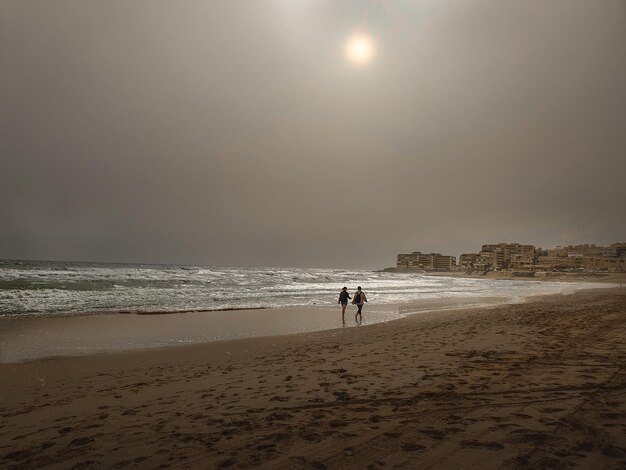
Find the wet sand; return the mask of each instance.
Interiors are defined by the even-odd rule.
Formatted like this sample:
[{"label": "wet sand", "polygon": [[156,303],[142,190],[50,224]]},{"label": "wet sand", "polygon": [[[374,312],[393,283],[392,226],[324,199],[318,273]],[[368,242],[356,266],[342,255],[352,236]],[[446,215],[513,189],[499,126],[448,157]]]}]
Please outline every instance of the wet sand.
[{"label": "wet sand", "polygon": [[626,468],[626,289],[596,289],[571,295],[544,297],[527,303],[493,308],[416,314],[396,321],[354,328],[126,352],[38,360],[17,364],[0,364],[0,463],[4,468],[371,468]]},{"label": "wet sand", "polygon": [[[97,353],[211,342],[224,340],[329,330],[342,327],[340,306],[323,306],[183,312],[127,314],[89,314],[52,316],[20,315],[0,319],[0,363],[17,362],[55,356],[81,355]],[[455,298],[427,299],[408,304],[388,305],[368,303],[364,310],[364,324],[368,325],[397,319],[416,311],[437,310],[503,303],[508,299],[495,297],[476,297],[472,298]],[[355,326],[354,317],[356,306],[350,305],[345,313],[346,327]]]}]

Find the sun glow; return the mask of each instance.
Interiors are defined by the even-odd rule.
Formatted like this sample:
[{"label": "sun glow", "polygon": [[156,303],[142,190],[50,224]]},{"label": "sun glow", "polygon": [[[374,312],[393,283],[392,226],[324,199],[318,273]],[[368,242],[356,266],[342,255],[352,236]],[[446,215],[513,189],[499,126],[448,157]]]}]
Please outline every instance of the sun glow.
[{"label": "sun glow", "polygon": [[346,54],[349,60],[357,64],[366,64],[371,60],[374,54],[374,46],[372,40],[367,35],[361,34],[355,34],[349,38],[346,44]]}]

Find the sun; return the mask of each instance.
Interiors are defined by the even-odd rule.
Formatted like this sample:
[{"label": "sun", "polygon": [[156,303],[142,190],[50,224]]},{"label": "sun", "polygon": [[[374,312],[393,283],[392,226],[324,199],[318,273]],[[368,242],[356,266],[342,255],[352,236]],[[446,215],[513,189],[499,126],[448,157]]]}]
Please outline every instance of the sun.
[{"label": "sun", "polygon": [[346,54],[349,60],[357,64],[365,64],[371,61],[374,54],[374,46],[370,37],[364,34],[355,34],[348,39],[346,45]]}]

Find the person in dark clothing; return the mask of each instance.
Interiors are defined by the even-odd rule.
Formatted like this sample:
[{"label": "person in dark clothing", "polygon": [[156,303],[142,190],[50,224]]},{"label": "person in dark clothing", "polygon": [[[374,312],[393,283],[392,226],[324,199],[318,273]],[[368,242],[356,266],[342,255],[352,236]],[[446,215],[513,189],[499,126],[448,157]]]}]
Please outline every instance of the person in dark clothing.
[{"label": "person in dark clothing", "polygon": [[352,299],[351,298],[347,290],[347,287],[343,287],[342,291],[340,292],[339,297],[338,304],[341,304],[342,308],[342,322],[345,327],[345,311],[348,303],[348,299]]},{"label": "person in dark clothing", "polygon": [[[364,292],[362,291],[360,286],[357,287],[357,292],[355,292],[354,297],[352,301],[353,304],[357,305],[358,309],[355,315],[355,321],[362,322],[362,309],[364,302],[368,302]],[[359,319],[356,318],[359,317]]]}]

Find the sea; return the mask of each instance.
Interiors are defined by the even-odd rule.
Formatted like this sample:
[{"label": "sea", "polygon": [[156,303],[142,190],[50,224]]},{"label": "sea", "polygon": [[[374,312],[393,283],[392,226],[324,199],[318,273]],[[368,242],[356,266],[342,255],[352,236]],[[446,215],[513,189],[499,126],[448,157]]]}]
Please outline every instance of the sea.
[{"label": "sea", "polygon": [[[0,260],[0,316],[50,316],[95,313],[187,312],[323,305],[336,305],[339,292],[345,285],[352,294],[359,285],[366,292],[370,305],[408,303],[417,301],[462,300],[499,299],[501,303],[518,303],[528,296],[563,292],[572,288],[572,283],[519,280],[494,280],[431,276],[424,273],[396,273],[364,270],[272,267],[235,267],[188,265],[121,264],[78,262]],[[583,283],[577,283],[576,288],[588,287]]]}]

